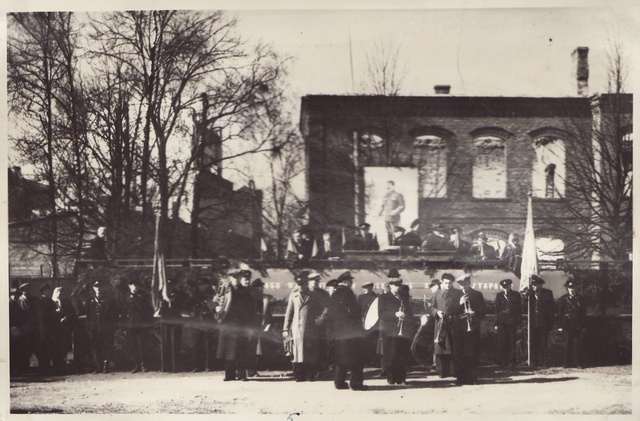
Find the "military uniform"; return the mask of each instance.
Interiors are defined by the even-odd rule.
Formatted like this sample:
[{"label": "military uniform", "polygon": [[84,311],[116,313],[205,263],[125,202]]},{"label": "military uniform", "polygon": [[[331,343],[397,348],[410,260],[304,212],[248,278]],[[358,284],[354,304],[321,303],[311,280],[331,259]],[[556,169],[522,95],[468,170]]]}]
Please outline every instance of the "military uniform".
[{"label": "military uniform", "polygon": [[211,356],[210,356],[215,339],[214,301],[211,295],[200,290],[195,295],[192,309],[194,342],[192,352],[192,362],[193,366],[192,371],[210,370]]},{"label": "military uniform", "polygon": [[385,225],[389,240],[389,244],[393,244],[393,237],[394,229],[400,224],[400,215],[405,208],[405,203],[403,195],[395,191],[388,191],[384,197],[380,214],[384,217]]},{"label": "military uniform", "polygon": [[153,309],[150,294],[138,289],[135,292],[127,294],[125,302],[125,313],[126,317],[125,326],[126,335],[130,346],[133,350],[134,367],[133,372],[146,371],[148,367],[145,349],[145,345],[149,328],[152,322],[153,314]]},{"label": "military uniform", "polygon": [[[567,293],[559,298],[557,304],[557,317],[558,329],[562,329],[563,341],[563,367],[570,367],[576,366],[581,367],[582,363],[580,356],[580,350],[585,328],[586,316],[586,305],[583,297],[577,294],[571,295]],[[566,285],[574,281],[570,280]]]},{"label": "military uniform", "polygon": [[[521,323],[522,319],[522,306],[520,294],[510,289],[501,292],[496,295],[495,302],[495,307],[497,336],[499,353],[499,363],[502,365],[509,364],[513,366],[517,365],[516,354],[516,350],[517,330]],[[511,280],[504,280],[499,283],[504,286],[512,284]]]},{"label": "military uniform", "polygon": [[105,373],[109,371],[109,363],[111,359],[111,355],[114,342],[114,336],[118,326],[118,311],[115,300],[101,291],[100,296],[92,295],[86,304],[87,310],[88,328],[91,346],[96,372],[100,370]]},{"label": "military uniform", "polygon": [[39,371],[51,369],[54,356],[53,352],[55,345],[54,341],[56,326],[56,305],[48,294],[51,289],[47,289],[47,295],[43,295],[38,298],[35,304],[38,323],[38,346],[37,351],[38,365]]},{"label": "military uniform", "polygon": [[[547,365],[547,352],[549,331],[553,328],[554,320],[554,302],[553,295],[551,291],[540,286],[536,292],[534,289],[529,290],[527,302],[531,309],[529,313],[531,318],[530,324],[531,328],[530,336],[531,340],[530,348],[532,353],[531,358],[532,365],[546,367]],[[541,286],[545,282],[539,277],[533,274],[531,282]]]}]

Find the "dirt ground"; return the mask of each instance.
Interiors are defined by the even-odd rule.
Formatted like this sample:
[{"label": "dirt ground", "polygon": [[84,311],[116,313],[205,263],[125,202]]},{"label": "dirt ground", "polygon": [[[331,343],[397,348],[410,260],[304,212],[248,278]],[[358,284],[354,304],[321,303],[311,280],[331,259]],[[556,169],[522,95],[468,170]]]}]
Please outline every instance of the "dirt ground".
[{"label": "dirt ground", "polygon": [[167,373],[155,372],[132,374],[125,372],[77,375],[62,377],[13,379],[10,383],[10,401],[12,414],[28,413],[157,414],[237,414],[242,415],[271,414],[288,415],[298,413],[303,420],[305,414],[343,415],[352,414],[449,414],[453,415],[488,414],[502,415],[509,414],[632,414],[632,390],[631,365],[580,369],[551,368],[537,371],[527,368],[501,369],[497,367],[482,367],[479,385],[455,387],[453,379],[440,379],[432,370],[417,368],[410,372],[407,386],[389,385],[377,375],[379,370],[367,369],[365,380],[368,391],[335,390],[330,380],[296,383],[284,372],[262,372],[260,376],[247,381],[223,382],[221,372],[197,373]]}]

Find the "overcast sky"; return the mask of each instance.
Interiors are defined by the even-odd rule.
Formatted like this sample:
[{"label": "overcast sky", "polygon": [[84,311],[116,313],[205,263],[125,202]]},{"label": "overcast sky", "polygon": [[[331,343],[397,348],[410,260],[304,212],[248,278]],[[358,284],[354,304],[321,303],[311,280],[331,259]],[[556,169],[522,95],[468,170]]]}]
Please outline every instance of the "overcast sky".
[{"label": "overcast sky", "polygon": [[366,70],[364,52],[377,39],[386,39],[400,45],[407,72],[401,94],[412,95],[432,94],[435,84],[449,84],[453,95],[508,96],[576,96],[576,86],[571,52],[578,46],[588,46],[590,50],[590,94],[606,90],[606,55],[610,41],[619,40],[629,53],[629,65],[636,68],[637,42],[640,38],[638,14],[626,8],[549,8],[542,9],[365,10],[350,11],[346,10],[249,10],[233,12],[238,18],[240,33],[254,40],[261,39],[272,44],[275,50],[294,58],[290,80],[296,94],[344,94],[353,92],[350,61],[350,34],[356,84]]}]

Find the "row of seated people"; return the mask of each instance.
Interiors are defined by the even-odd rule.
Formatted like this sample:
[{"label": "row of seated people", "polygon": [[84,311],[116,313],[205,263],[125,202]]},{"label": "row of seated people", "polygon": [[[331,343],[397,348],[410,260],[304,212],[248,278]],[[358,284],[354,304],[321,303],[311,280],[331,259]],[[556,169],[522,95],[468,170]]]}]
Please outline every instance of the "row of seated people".
[{"label": "row of seated people", "polygon": [[[420,225],[417,220],[412,223],[409,232],[399,226],[395,227],[393,242],[391,249],[398,248],[412,250],[450,252],[458,258],[468,258],[476,260],[503,260],[510,267],[516,267],[521,257],[522,251],[519,236],[516,232],[510,235],[506,247],[500,250],[487,243],[487,236],[482,231],[475,236],[473,245],[462,238],[462,234],[459,228],[448,229],[439,224],[432,227],[424,238],[418,233]],[[380,247],[375,235],[370,232],[370,224],[363,223],[358,226],[359,231],[349,239],[338,242],[333,234],[329,231],[325,231],[319,239],[313,240],[310,230],[303,228],[296,231],[288,245],[288,260],[300,260],[321,259],[328,260],[339,259],[344,251],[379,251]]]}]

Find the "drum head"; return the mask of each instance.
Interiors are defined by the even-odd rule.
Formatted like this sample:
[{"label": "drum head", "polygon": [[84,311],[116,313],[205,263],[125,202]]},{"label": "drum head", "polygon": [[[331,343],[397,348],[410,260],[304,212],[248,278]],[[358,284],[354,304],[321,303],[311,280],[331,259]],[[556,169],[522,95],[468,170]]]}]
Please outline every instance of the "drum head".
[{"label": "drum head", "polygon": [[375,298],[375,299],[370,306],[367,312],[364,323],[364,327],[367,331],[371,329],[378,323],[378,302],[379,298]]}]

